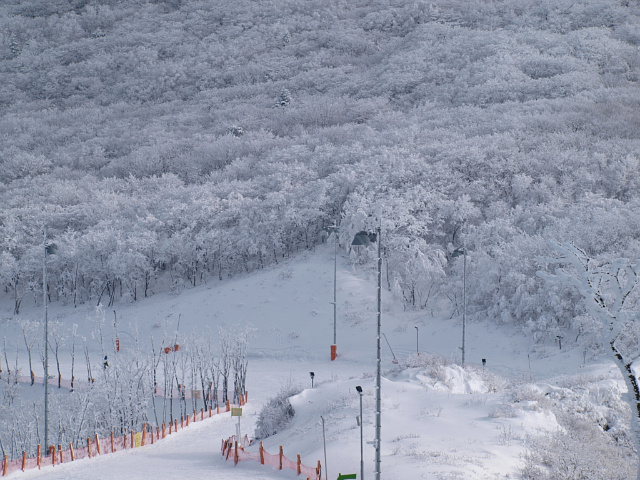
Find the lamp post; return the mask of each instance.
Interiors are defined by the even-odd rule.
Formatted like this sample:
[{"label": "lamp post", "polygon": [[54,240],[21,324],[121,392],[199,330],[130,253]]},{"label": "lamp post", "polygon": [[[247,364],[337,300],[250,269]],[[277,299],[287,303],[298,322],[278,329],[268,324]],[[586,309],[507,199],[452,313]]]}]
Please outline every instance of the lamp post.
[{"label": "lamp post", "polygon": [[360,403],[360,415],[359,419],[360,431],[360,454],[361,480],[364,480],[364,472],[363,449],[363,409],[362,404],[363,392],[361,386],[355,386],[356,389],[359,395]]},{"label": "lamp post", "polygon": [[368,233],[364,231],[359,232],[354,238],[352,245],[356,246],[361,245],[367,246],[372,242],[377,241],[377,253],[378,257],[377,272],[377,362],[376,387],[376,414],[375,437],[375,479],[380,480],[381,470],[381,373],[381,277],[382,262],[381,251],[381,228],[377,227],[375,233]]},{"label": "lamp post", "polygon": [[43,291],[44,321],[45,328],[44,337],[44,388],[44,440],[45,452],[48,452],[48,377],[49,379],[48,370],[48,310],[47,287],[47,255],[56,252],[57,247],[54,243],[48,244],[47,241],[46,229],[43,232],[43,245],[44,249],[43,256]]},{"label": "lamp post", "polygon": [[465,340],[466,318],[466,265],[467,255],[466,248],[463,244],[463,247],[458,248],[452,253],[452,257],[457,257],[463,254],[463,309],[462,332],[462,365],[466,364],[465,363]]},{"label": "lamp post", "polygon": [[337,298],[336,294],[337,286],[337,265],[338,229],[338,225],[333,225],[324,228],[324,230],[334,235],[334,274],[333,303],[333,343],[331,347],[331,361],[335,360],[337,353]]}]

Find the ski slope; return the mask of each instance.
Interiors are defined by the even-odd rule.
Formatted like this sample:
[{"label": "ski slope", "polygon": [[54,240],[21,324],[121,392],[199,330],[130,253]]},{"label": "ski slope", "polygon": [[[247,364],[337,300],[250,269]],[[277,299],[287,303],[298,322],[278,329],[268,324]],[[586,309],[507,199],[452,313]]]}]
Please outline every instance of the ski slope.
[{"label": "ski slope", "polygon": [[[288,458],[301,454],[303,463],[312,467],[321,459],[327,478],[349,473],[360,473],[360,430],[356,422],[360,407],[355,385],[363,387],[364,462],[365,478],[374,478],[374,451],[376,336],[376,286],[362,270],[354,270],[346,256],[339,256],[337,278],[337,331],[338,359],[329,361],[333,333],[333,249],[324,246],[255,273],[222,282],[216,281],[174,294],[160,294],[132,305],[116,305],[123,354],[138,341],[143,349],[176,332],[183,343],[193,335],[215,335],[218,327],[250,329],[248,381],[249,402],[244,408],[240,430],[252,437],[260,407],[290,382],[305,388],[290,401],[296,413],[288,429],[264,440],[266,450],[275,454],[281,444]],[[532,345],[525,336],[507,327],[469,320],[466,330],[466,367],[460,368],[461,318],[433,317],[424,312],[407,312],[384,291],[382,303],[382,329],[402,366],[409,359],[415,367],[405,368],[394,364],[392,352],[383,341],[382,426],[382,478],[425,478],[477,480],[517,478],[527,436],[559,428],[554,415],[530,402],[514,403],[512,386],[535,382],[541,388],[564,375],[578,374],[599,379],[610,388],[624,389],[614,366],[605,360],[585,361],[581,350],[559,350],[556,345]],[[220,455],[221,440],[235,434],[236,420],[225,414],[194,424],[154,445],[34,471],[18,472],[8,478],[93,479],[277,479],[297,477],[293,471],[277,471],[253,462],[225,462]],[[83,334],[91,338],[93,309],[90,305],[77,309],[51,304],[49,317],[69,325],[76,323]],[[1,327],[10,342],[20,342],[19,332],[8,323],[9,304],[5,305]],[[39,309],[26,306],[21,316],[38,319]],[[98,345],[93,341],[94,354],[99,355]],[[315,375],[313,389],[309,373],[313,371]],[[321,416],[325,421],[324,440]]]}]

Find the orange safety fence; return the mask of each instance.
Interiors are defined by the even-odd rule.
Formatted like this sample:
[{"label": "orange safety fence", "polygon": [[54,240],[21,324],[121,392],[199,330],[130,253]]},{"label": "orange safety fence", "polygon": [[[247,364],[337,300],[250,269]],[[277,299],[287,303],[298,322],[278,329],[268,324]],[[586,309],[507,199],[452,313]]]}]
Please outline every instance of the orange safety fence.
[{"label": "orange safety fence", "polygon": [[[96,435],[92,438],[87,438],[86,445],[74,448],[73,444],[65,445],[50,446],[47,453],[41,451],[40,445],[38,445],[36,457],[27,458],[25,451],[20,459],[9,460],[7,454],[0,460],[0,476],[5,476],[20,470],[24,471],[36,468],[47,467],[82,459],[152,444],[186,427],[191,423],[203,420],[217,414],[231,411],[231,405],[228,400],[222,407],[218,406],[214,409],[195,411],[191,415],[157,427],[149,426],[145,424],[140,432],[131,431],[116,437],[112,433],[107,437],[100,437]],[[240,400],[240,405],[244,405],[249,397],[247,392]],[[245,444],[248,445],[248,438]]]},{"label": "orange safety fence", "polygon": [[263,448],[262,441],[257,452],[249,452],[244,449],[251,444],[245,434],[239,445],[235,435],[230,438],[222,441],[222,455],[226,460],[233,459],[236,464],[240,461],[253,460],[265,465],[270,465],[280,470],[286,468],[296,471],[298,475],[303,475],[309,480],[321,480],[321,463],[319,460],[315,468],[306,466],[301,463],[301,456],[297,454],[297,461],[293,461],[284,456],[282,445],[278,454],[270,454]]}]

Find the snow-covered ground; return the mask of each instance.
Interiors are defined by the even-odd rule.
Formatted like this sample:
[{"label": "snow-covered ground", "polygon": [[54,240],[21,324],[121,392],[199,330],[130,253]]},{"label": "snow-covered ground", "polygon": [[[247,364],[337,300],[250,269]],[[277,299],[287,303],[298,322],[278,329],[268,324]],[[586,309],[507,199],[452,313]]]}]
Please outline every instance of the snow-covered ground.
[{"label": "snow-covered ground", "polygon": [[[242,432],[252,435],[262,405],[289,384],[297,384],[305,389],[291,401],[296,413],[288,429],[264,440],[266,450],[275,454],[281,444],[288,458],[301,454],[304,465],[325,464],[322,417],[325,421],[327,479],[335,479],[339,474],[360,473],[359,398],[355,386],[363,387],[364,461],[365,478],[374,478],[376,327],[376,285],[350,266],[347,258],[339,257],[337,280],[338,289],[337,360],[329,360],[333,336],[333,249],[323,247],[247,276],[188,289],[179,294],[161,294],[129,306],[116,305],[119,335],[125,353],[138,337],[143,349],[149,346],[152,337],[157,346],[166,333],[173,335],[179,323],[179,342],[187,342],[191,335],[217,334],[217,327],[251,329],[247,388],[250,396],[241,421]],[[423,312],[406,312],[385,292],[382,303],[382,328],[400,364],[394,364],[390,348],[382,341],[382,478],[488,479],[518,478],[527,436],[559,428],[553,413],[537,404],[535,396],[519,395],[532,381],[542,393],[562,375],[580,375],[606,383],[607,388],[623,388],[611,363],[584,359],[582,350],[559,350],[558,345],[534,346],[525,336],[509,328],[469,320],[466,328],[466,368],[460,368],[461,318],[433,317]],[[87,479],[268,479],[295,478],[295,471],[277,471],[253,462],[225,462],[220,455],[221,440],[235,433],[236,420],[226,414],[195,424],[154,445],[45,469],[14,473],[10,478]],[[77,309],[51,304],[48,318],[68,325],[79,324],[79,333],[91,340],[95,314],[89,305]],[[21,341],[20,331],[9,323],[10,306],[3,306],[0,334],[5,334],[10,348]],[[25,304],[21,318],[40,319],[40,309]],[[112,311],[106,313],[105,330],[111,328]],[[91,344],[97,356],[99,349],[95,334]],[[309,372],[315,373],[313,389]]]}]

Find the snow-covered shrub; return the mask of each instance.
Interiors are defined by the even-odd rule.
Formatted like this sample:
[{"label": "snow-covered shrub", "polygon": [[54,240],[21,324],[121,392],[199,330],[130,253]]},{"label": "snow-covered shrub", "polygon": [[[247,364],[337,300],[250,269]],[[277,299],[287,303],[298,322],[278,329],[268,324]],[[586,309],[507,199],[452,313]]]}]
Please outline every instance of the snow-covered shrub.
[{"label": "snow-covered shrub", "polygon": [[289,398],[301,392],[302,388],[297,385],[289,384],[284,386],[278,394],[267,402],[261,411],[256,424],[255,439],[263,439],[278,433],[286,427],[295,414],[294,410],[290,403]]},{"label": "snow-covered shrub", "polygon": [[585,421],[580,420],[569,427],[565,426],[566,431],[559,431],[530,440],[528,451],[524,458],[525,463],[521,470],[523,480],[571,480],[578,479],[601,480],[623,480],[634,478],[635,458],[631,448],[622,448],[612,439],[595,426]]}]

